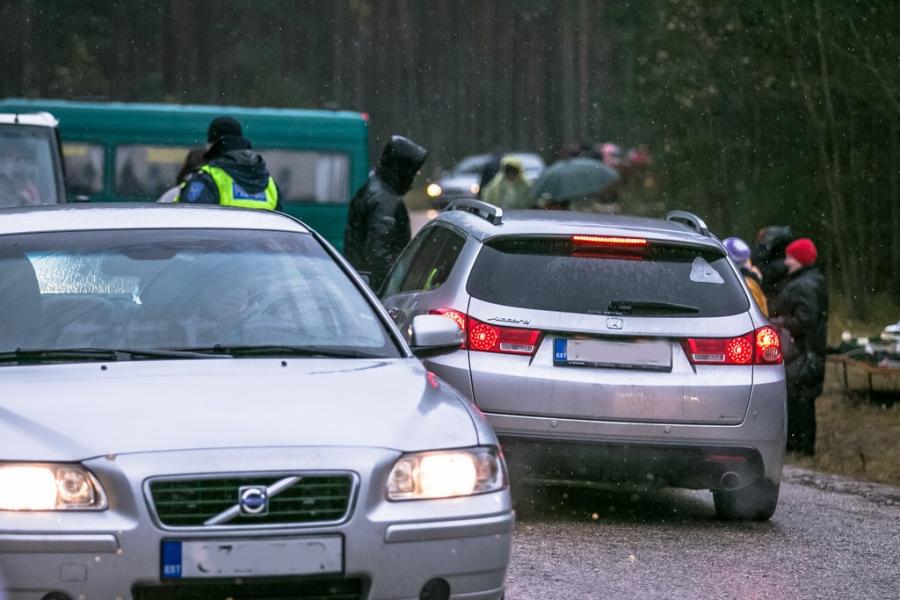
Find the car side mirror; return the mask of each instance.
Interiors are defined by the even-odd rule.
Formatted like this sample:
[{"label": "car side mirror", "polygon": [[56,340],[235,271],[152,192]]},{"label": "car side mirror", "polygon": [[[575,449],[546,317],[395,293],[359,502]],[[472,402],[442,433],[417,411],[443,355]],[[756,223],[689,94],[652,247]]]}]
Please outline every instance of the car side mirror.
[{"label": "car side mirror", "polygon": [[409,332],[410,346],[414,355],[419,358],[428,358],[451,353],[459,349],[464,340],[464,333],[454,321],[439,315],[418,315],[413,318]]}]

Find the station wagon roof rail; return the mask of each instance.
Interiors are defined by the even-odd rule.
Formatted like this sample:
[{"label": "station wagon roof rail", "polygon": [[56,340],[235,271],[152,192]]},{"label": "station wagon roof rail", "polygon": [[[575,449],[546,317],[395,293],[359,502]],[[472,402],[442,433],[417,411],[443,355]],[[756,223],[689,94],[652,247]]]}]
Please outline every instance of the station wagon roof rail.
[{"label": "station wagon roof rail", "polygon": [[712,236],[705,222],[696,215],[688,211],[676,210],[672,210],[667,213],[665,219],[672,222],[681,223],[693,229],[699,233],[707,237],[712,237]]},{"label": "station wagon roof rail", "polygon": [[503,209],[492,204],[483,201],[472,199],[458,199],[451,202],[446,209],[448,211],[460,210],[465,211],[483,218],[494,225],[498,225],[502,224],[503,214]]}]

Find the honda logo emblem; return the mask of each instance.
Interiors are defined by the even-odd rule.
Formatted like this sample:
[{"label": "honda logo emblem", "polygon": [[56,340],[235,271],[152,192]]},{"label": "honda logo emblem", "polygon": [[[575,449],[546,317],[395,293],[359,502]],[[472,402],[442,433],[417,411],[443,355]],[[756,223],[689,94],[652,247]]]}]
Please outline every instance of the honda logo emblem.
[{"label": "honda logo emblem", "polygon": [[606,322],[607,329],[619,330],[623,329],[624,325],[623,319],[619,318],[608,318]]}]

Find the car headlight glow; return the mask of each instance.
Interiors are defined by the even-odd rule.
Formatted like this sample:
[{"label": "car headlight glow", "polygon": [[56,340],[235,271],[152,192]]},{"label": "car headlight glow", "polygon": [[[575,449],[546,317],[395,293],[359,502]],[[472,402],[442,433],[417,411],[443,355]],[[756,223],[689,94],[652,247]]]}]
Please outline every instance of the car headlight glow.
[{"label": "car headlight glow", "polygon": [[480,186],[479,183],[472,183],[469,188],[470,193],[474,195],[478,194],[480,190]]},{"label": "car headlight glow", "polygon": [[428,197],[435,198],[442,194],[442,189],[440,185],[436,183],[430,183],[426,188],[426,193]]},{"label": "car headlight glow", "polygon": [[68,464],[26,464],[9,463],[0,465],[0,510],[28,511],[79,510],[101,510],[107,508],[106,497],[99,483],[93,475],[81,466]]},{"label": "car headlight glow", "polygon": [[387,495],[389,500],[405,500],[450,498],[497,491],[504,488],[507,483],[502,459],[496,448],[488,447],[478,447],[465,449],[417,453],[404,455],[396,462],[389,476],[387,486]]}]

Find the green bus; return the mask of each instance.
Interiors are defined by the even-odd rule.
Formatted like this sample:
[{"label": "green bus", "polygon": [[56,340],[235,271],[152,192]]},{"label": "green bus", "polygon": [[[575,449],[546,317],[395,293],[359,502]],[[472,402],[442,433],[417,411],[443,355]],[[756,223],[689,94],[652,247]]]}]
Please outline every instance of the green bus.
[{"label": "green bus", "polygon": [[154,201],[175,184],[177,174],[190,148],[205,147],[208,123],[216,116],[228,115],[241,122],[245,136],[263,156],[282,193],[282,210],[301,219],[342,250],[349,199],[364,184],[368,175],[368,115],[347,111],[305,110],[221,106],[7,99],[0,101],[0,113],[49,112],[58,119],[65,161],[67,201]]}]

